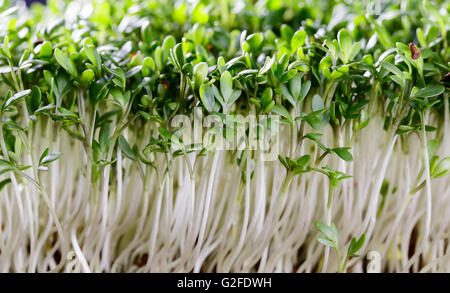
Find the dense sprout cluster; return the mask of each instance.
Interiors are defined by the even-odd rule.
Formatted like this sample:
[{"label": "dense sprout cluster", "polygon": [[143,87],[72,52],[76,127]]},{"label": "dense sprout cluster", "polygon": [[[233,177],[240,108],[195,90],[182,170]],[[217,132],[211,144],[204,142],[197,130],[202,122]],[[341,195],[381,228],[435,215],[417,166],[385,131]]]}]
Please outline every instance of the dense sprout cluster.
[{"label": "dense sprout cluster", "polygon": [[[362,1],[275,0],[261,1],[212,0],[206,1],[55,1],[29,7],[0,0],[0,174],[0,272],[86,271],[96,272],[366,272],[366,255],[375,255],[383,272],[450,272],[450,183],[446,175],[450,168],[449,72],[450,68],[449,2],[440,0]],[[278,133],[280,149],[274,160],[265,160],[263,150],[237,147],[238,116],[278,117],[276,127],[261,122],[256,126],[258,135],[268,132]],[[215,117],[215,128],[200,136],[200,145],[178,135],[181,128],[172,122],[182,114],[194,124],[195,116]],[[213,134],[235,147],[215,148],[205,136]],[[250,135],[252,126],[245,124],[244,137]]]}]

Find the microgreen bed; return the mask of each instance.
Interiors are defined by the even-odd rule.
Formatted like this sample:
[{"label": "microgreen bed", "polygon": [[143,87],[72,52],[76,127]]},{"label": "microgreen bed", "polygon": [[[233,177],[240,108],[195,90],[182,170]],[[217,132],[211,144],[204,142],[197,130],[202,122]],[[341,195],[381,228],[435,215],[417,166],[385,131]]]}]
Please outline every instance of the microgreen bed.
[{"label": "microgreen bed", "polygon": [[[450,201],[450,146],[449,93],[450,74],[449,21],[450,2],[437,0],[367,1],[233,1],[80,1],[54,1],[29,7],[0,0],[0,271],[5,272],[351,272],[450,272]],[[270,149],[250,147],[252,133],[258,140],[269,134]]]}]

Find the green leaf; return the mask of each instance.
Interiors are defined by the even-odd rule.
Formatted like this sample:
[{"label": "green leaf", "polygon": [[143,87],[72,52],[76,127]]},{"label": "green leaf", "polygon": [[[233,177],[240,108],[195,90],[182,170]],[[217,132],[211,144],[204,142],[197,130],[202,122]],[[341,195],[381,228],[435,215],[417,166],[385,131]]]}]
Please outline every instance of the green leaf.
[{"label": "green leaf", "polygon": [[319,237],[318,236],[317,241],[320,243],[326,246],[334,248],[335,246],[336,248],[336,244],[327,238],[323,237]]},{"label": "green leaf", "polygon": [[165,62],[167,61],[169,56],[170,56],[170,50],[175,47],[176,43],[176,39],[171,35],[168,35],[164,40],[161,47],[162,47],[162,58],[163,62]]},{"label": "green leaf", "polygon": [[311,87],[311,81],[309,80],[307,80],[303,85],[301,89],[300,96],[298,98],[299,102],[303,100],[305,98],[309,91]]},{"label": "green leaf", "polygon": [[301,77],[300,74],[295,74],[294,77],[289,80],[289,86],[290,92],[295,100],[298,100],[300,96],[302,85]]},{"label": "green leaf", "polygon": [[380,189],[380,194],[384,197],[386,196],[389,190],[389,187],[390,183],[386,180],[384,178],[382,185]]},{"label": "green leaf", "polygon": [[16,103],[21,99],[30,94],[31,92],[30,88],[26,90],[22,91],[15,94],[6,100],[2,108],[3,110],[6,109]]},{"label": "green leaf", "polygon": [[11,55],[9,47],[9,40],[8,36],[5,36],[3,41],[3,45],[1,53],[3,53],[4,54],[6,58],[11,59]]},{"label": "green leaf", "polygon": [[416,35],[419,42],[421,46],[422,47],[426,47],[428,46],[427,43],[426,39],[423,32],[422,28],[417,28],[416,31]]},{"label": "green leaf", "polygon": [[61,152],[50,154],[48,154],[49,150],[47,147],[42,154],[39,161],[39,165],[46,165],[60,158],[62,154]]},{"label": "green leaf", "polygon": [[220,56],[217,61],[217,67],[218,69],[220,74],[222,74],[226,69],[226,64],[225,59],[221,56]]},{"label": "green leaf", "polygon": [[344,61],[342,62],[347,63],[348,61],[352,51],[352,38],[349,32],[345,29],[342,29],[338,32],[337,37],[338,41]]},{"label": "green leaf", "polygon": [[349,57],[349,61],[352,61],[354,59],[361,49],[362,44],[360,43],[362,42],[358,42],[354,44],[353,43]]},{"label": "green leaf", "polygon": [[92,69],[88,69],[84,71],[81,76],[80,81],[83,86],[88,86],[93,80],[95,76],[95,74],[93,70]]},{"label": "green leaf", "polygon": [[289,25],[286,24],[282,24],[280,30],[282,38],[286,41],[290,41],[292,38],[294,33],[292,29]]},{"label": "green leaf", "polygon": [[60,158],[62,154],[63,153],[59,152],[57,153],[56,153],[48,155],[42,159],[41,164],[48,164]]},{"label": "green leaf", "polygon": [[208,64],[204,62],[201,62],[195,66],[193,71],[194,75],[194,88],[197,89],[199,88],[206,79],[208,72]]},{"label": "green leaf", "polygon": [[405,77],[402,71],[399,69],[394,65],[388,62],[384,61],[381,64],[381,66],[385,68],[387,70],[395,75],[399,78],[401,82],[401,86],[404,87],[405,83]]},{"label": "green leaf", "polygon": [[431,175],[432,178],[438,178],[443,176],[449,173],[450,171],[450,157],[446,157],[439,162],[434,169],[432,174]]},{"label": "green leaf", "polygon": [[271,59],[271,57],[266,57],[266,59],[265,63],[261,69],[260,70],[258,74],[259,75],[264,75],[267,71],[271,69],[276,59],[274,55]]},{"label": "green leaf", "polygon": [[337,79],[345,74],[349,71],[349,66],[347,65],[343,65],[341,66],[331,73],[331,79],[335,80],[336,79]]},{"label": "green leaf", "polygon": [[122,91],[125,91],[126,83],[126,76],[122,69],[118,67],[114,69],[111,69],[105,66],[102,67],[108,72],[113,75],[113,79],[112,80],[114,84],[118,87],[122,89]]},{"label": "green leaf", "polygon": [[220,89],[223,97],[225,101],[225,103],[228,103],[228,101],[230,98],[233,90],[232,89],[233,82],[232,79],[231,74],[227,71],[226,71],[221,75],[220,80]]},{"label": "green leaf", "polygon": [[19,138],[21,137],[16,137],[14,145],[14,153],[18,156],[16,157],[20,157],[21,154],[23,150],[23,144],[21,139]]},{"label": "green leaf", "polygon": [[150,57],[145,57],[143,61],[142,72],[143,76],[147,77],[148,76],[155,70],[155,64],[152,58]]},{"label": "green leaf", "polygon": [[158,127],[158,130],[160,134],[164,137],[169,140],[171,140],[172,136],[172,133],[161,127]]},{"label": "green leaf", "polygon": [[185,63],[185,58],[184,54],[183,47],[182,43],[180,43],[176,45],[173,50],[174,50],[175,56],[177,60],[177,61],[182,68]]},{"label": "green leaf", "polygon": [[364,232],[358,240],[354,237],[352,239],[350,244],[348,248],[348,252],[347,253],[348,257],[353,257],[357,256],[356,254],[362,247],[365,241],[365,234]]},{"label": "green leaf", "polygon": [[290,168],[289,163],[288,165],[287,160],[280,155],[278,155],[278,158],[279,160],[288,171]]},{"label": "green leaf", "polygon": [[52,55],[53,51],[52,45],[48,41],[44,42],[40,48],[40,50],[38,56],[39,58],[48,57]]},{"label": "green leaf", "polygon": [[428,98],[437,96],[441,94],[445,91],[445,87],[441,85],[430,85],[420,89],[415,93],[415,97]]},{"label": "green leaf", "polygon": [[281,90],[284,97],[290,102],[292,106],[297,107],[297,104],[287,87],[283,84],[281,87]]},{"label": "green leaf", "polygon": [[313,112],[319,111],[324,109],[324,103],[321,96],[317,94],[316,94],[313,96],[312,103],[311,107]]},{"label": "green leaf", "polygon": [[101,67],[102,63],[101,58],[96,49],[93,45],[86,44],[84,47],[86,54],[90,62],[94,65],[97,70],[98,73],[102,72],[101,71]]},{"label": "green leaf", "polygon": [[323,121],[316,115],[312,113],[306,116],[305,119],[310,126],[316,130],[319,130],[323,128]]},{"label": "green leaf", "polygon": [[99,134],[99,144],[102,150],[106,152],[108,150],[109,142],[110,141],[109,136],[110,128],[108,123],[106,123],[101,126]]},{"label": "green leaf", "polygon": [[132,160],[135,160],[136,158],[135,154],[130,146],[123,135],[120,135],[119,139],[118,140],[119,146],[121,150],[125,156]]},{"label": "green leaf", "polygon": [[363,109],[360,114],[358,121],[355,122],[354,127],[353,125],[354,130],[359,130],[364,128],[369,124],[370,120],[370,119],[369,115],[366,109]]},{"label": "green leaf", "polygon": [[436,139],[430,139],[432,140],[428,141],[427,146],[428,154],[429,158],[430,158],[435,155],[439,145],[439,141]]},{"label": "green leaf", "polygon": [[310,155],[305,155],[301,156],[298,160],[297,158],[296,164],[297,166],[302,167],[306,166],[310,161],[311,157]]},{"label": "green leaf", "polygon": [[353,160],[353,158],[352,154],[347,150],[351,148],[345,147],[341,147],[343,148],[335,148],[331,150],[336,153],[339,157],[345,161],[349,162]]},{"label": "green leaf", "polygon": [[291,125],[293,124],[293,120],[292,117],[288,111],[281,105],[277,105],[272,108],[272,111],[276,113],[287,119]]},{"label": "green leaf", "polygon": [[215,104],[214,92],[213,92],[212,88],[208,85],[205,84],[200,87],[199,92],[201,100],[204,106],[208,112],[213,112]]},{"label": "green leaf", "polygon": [[68,55],[63,52],[58,48],[56,48],[54,53],[56,60],[59,64],[60,66],[64,68],[64,70],[72,76],[76,78],[78,77],[78,74],[74,63]]},{"label": "green leaf", "polygon": [[231,97],[230,98],[227,103],[227,105],[228,107],[234,104],[234,103],[240,96],[242,92],[241,90],[234,90],[232,93]]},{"label": "green leaf", "polygon": [[326,152],[330,152],[331,151],[327,148],[325,146],[319,139],[320,135],[321,136],[323,135],[319,133],[309,133],[305,135],[304,134],[304,138],[307,138],[315,142],[320,148]]},{"label": "green leaf", "polygon": [[96,83],[91,83],[89,89],[89,98],[90,102],[94,105],[99,103],[100,102],[108,95],[109,91],[107,84],[101,83],[102,82],[98,82]]},{"label": "green leaf", "polygon": [[329,226],[321,222],[315,222],[314,224],[317,230],[323,234],[324,235],[330,240],[334,243],[337,244],[338,242],[338,233],[336,227],[332,222],[330,226]]},{"label": "green leaf", "polygon": [[298,30],[293,36],[290,43],[292,52],[296,52],[297,51],[299,47],[303,46],[307,36],[306,32],[303,30]]},{"label": "green leaf", "polygon": [[9,178],[7,179],[5,179],[0,182],[0,191],[4,189],[5,186],[11,182],[11,179]]},{"label": "green leaf", "polygon": [[172,13],[172,17],[174,20],[175,21],[182,25],[183,25],[186,23],[187,19],[187,10],[186,3],[181,3],[183,4],[178,5],[173,9]]},{"label": "green leaf", "polygon": [[259,48],[263,41],[263,37],[261,33],[256,33],[248,36],[245,41],[243,47],[244,51],[249,52],[253,52],[257,50]]},{"label": "green leaf", "polygon": [[200,2],[195,7],[192,12],[192,20],[194,23],[198,23],[203,24],[207,23],[209,19],[209,16],[207,12],[206,14],[205,8],[206,8],[204,4]]},{"label": "green leaf", "polygon": [[37,86],[33,86],[31,94],[26,97],[26,101],[27,109],[30,115],[34,113],[35,111],[39,109],[41,102],[41,92],[39,87]]}]

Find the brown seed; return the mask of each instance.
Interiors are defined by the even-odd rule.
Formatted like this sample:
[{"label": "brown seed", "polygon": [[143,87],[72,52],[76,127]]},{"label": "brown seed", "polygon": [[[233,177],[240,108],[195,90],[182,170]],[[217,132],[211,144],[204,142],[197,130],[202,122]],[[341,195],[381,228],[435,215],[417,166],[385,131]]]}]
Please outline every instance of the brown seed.
[{"label": "brown seed", "polygon": [[444,84],[445,87],[450,88],[450,72],[448,72],[441,80]]},{"label": "brown seed", "polygon": [[214,46],[211,44],[207,44],[206,49],[211,52],[211,53],[215,55],[216,52]]},{"label": "brown seed", "polygon": [[413,43],[409,43],[409,47],[411,52],[411,56],[413,60],[415,60],[419,58],[421,54],[421,49],[416,47]]},{"label": "brown seed", "polygon": [[139,256],[136,258],[134,263],[139,267],[141,267],[145,265],[148,261],[148,254],[146,253],[142,254],[144,255]]},{"label": "brown seed", "polygon": [[166,91],[167,91],[169,87],[169,83],[167,79],[168,78],[163,78],[163,86]]},{"label": "brown seed", "polygon": [[45,41],[41,39],[37,39],[34,41],[34,45],[36,46],[43,43]]}]

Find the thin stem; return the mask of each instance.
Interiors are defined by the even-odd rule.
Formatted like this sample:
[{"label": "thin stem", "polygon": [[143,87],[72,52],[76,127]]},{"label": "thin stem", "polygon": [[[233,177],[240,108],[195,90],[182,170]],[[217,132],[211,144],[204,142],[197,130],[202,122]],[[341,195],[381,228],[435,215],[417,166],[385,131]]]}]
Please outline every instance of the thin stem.
[{"label": "thin stem", "polygon": [[422,135],[422,142],[424,150],[424,160],[426,179],[426,193],[427,197],[426,204],[426,210],[425,229],[423,239],[423,245],[427,245],[429,238],[430,229],[431,223],[432,201],[431,185],[430,168],[429,163],[428,146],[425,125],[426,121],[426,114],[422,113],[421,121]]}]

